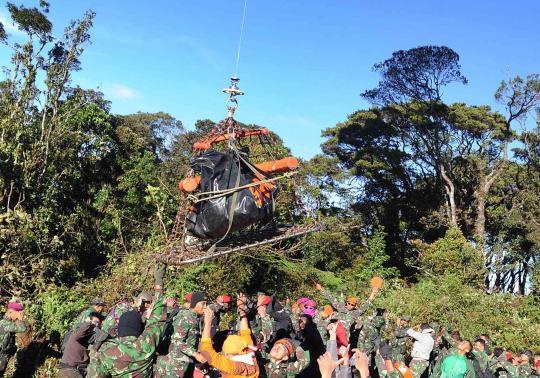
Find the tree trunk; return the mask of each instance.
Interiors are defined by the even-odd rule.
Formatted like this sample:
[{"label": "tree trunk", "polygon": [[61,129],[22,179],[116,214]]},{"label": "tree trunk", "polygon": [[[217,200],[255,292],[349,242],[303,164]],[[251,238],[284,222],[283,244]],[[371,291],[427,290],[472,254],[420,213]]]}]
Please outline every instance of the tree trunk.
[{"label": "tree trunk", "polygon": [[440,167],[442,177],[445,183],[444,186],[447,196],[447,210],[449,221],[451,227],[458,227],[457,219],[457,215],[455,199],[455,187],[452,181],[446,173],[446,170],[442,164]]}]

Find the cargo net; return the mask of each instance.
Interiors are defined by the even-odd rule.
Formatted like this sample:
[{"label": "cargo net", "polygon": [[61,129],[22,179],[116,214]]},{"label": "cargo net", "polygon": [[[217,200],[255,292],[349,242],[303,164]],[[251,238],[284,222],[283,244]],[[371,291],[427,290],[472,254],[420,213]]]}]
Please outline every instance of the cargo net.
[{"label": "cargo net", "polygon": [[[319,230],[321,226],[315,221],[302,224],[276,224],[276,205],[283,193],[284,183],[292,183],[299,162],[293,157],[276,158],[284,155],[284,149],[278,150],[278,145],[267,128],[250,128],[242,127],[230,116],[214,127],[205,137],[193,144],[194,153],[190,161],[190,167],[184,179],[179,182],[180,202],[173,229],[162,253],[156,255],[157,259],[168,264],[181,265],[203,260],[264,245],[283,242],[285,240]],[[305,211],[297,196],[286,198],[293,219]]]}]

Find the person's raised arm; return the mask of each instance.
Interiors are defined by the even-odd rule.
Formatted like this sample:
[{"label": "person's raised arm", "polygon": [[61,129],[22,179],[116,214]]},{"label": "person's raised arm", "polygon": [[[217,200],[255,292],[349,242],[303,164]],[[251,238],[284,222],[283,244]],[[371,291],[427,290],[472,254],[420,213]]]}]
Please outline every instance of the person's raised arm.
[{"label": "person's raised arm", "polygon": [[239,328],[240,333],[243,331],[250,331],[249,323],[247,313],[247,296],[243,293],[239,293],[237,299],[237,306],[240,319],[240,323]]},{"label": "person's raised arm", "polygon": [[359,308],[355,310],[355,315],[358,316],[363,315],[369,308],[372,304],[379,291],[379,288],[375,287],[373,287],[371,291],[370,295],[365,303]]},{"label": "person's raised arm", "polygon": [[331,378],[334,371],[339,365],[342,361],[336,361],[332,359],[332,357],[329,352],[326,352],[317,359],[317,361],[321,375],[321,378]]},{"label": "person's raised arm", "polygon": [[326,290],[323,286],[316,282],[315,287],[329,302],[330,302],[332,306],[340,312],[344,313],[348,311],[345,305],[342,300],[337,298],[330,293],[330,291]]}]

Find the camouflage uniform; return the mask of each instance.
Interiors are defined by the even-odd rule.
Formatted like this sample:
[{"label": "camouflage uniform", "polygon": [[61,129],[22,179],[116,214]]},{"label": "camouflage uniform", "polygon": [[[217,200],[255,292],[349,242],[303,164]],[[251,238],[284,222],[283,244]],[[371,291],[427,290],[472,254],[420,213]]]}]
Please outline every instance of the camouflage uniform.
[{"label": "camouflage uniform", "polygon": [[96,355],[92,357],[89,365],[87,378],[104,378],[113,377],[136,378],[146,378],[152,376],[152,363],[156,353],[156,349],[165,327],[166,313],[166,308],[161,290],[156,292],[155,297],[154,307],[143,332],[139,337],[129,336],[119,338],[107,341],[102,345],[100,350]]},{"label": "camouflage uniform", "polygon": [[358,341],[356,348],[361,350],[368,354],[372,353],[379,347],[380,341],[380,335],[381,329],[386,325],[385,319],[381,316],[374,316],[373,318],[357,319],[355,329],[359,331]]},{"label": "camouflage uniform", "polygon": [[322,294],[331,304],[338,312],[337,319],[341,321],[344,325],[346,329],[349,338],[352,325],[368,310],[372,303],[370,300],[367,300],[365,304],[359,308],[349,311],[346,307],[342,300],[335,297],[327,290],[323,290]]},{"label": "camouflage uniform", "polygon": [[168,353],[158,357],[155,367],[155,377],[188,377],[194,368],[195,363],[191,356],[197,351],[201,335],[200,326],[200,316],[189,309],[182,309],[173,320],[173,326],[174,330],[172,335]]},{"label": "camouflage uniform", "polygon": [[328,341],[328,336],[327,327],[330,322],[331,318],[323,319],[321,315],[321,312],[318,312],[314,318],[313,320],[316,324],[320,335],[323,341],[324,345],[326,345]]},{"label": "camouflage uniform", "polygon": [[72,331],[76,331],[78,327],[85,323],[90,313],[95,312],[94,308],[95,307],[91,306],[90,307],[81,312],[74,322],[71,328]]},{"label": "camouflage uniform", "polygon": [[[310,364],[310,354],[299,346],[297,346],[295,352],[295,357],[284,362],[278,363],[271,362],[269,353],[265,352],[261,352],[262,361],[264,364],[264,370],[266,375],[262,374],[261,377],[274,378],[290,378],[294,377],[305,369]],[[264,371],[261,368],[261,373]]]},{"label": "camouflage uniform", "polygon": [[488,366],[488,363],[489,357],[485,352],[474,349],[473,348],[472,353],[476,360],[477,360],[482,371],[485,372]]},{"label": "camouflage uniform", "polygon": [[528,364],[521,364],[517,366],[517,376],[520,378],[527,378],[531,377],[533,372],[531,367],[529,362]]},{"label": "camouflage uniform", "polygon": [[412,373],[413,378],[420,378],[429,365],[429,361],[427,360],[412,360],[409,367]]},{"label": "camouflage uniform", "polygon": [[109,334],[112,338],[116,338],[118,335],[118,320],[124,313],[129,311],[133,308],[131,304],[126,300],[120,302],[113,306],[113,307],[107,316],[104,320],[101,328],[104,332]]},{"label": "camouflage uniform", "polygon": [[491,372],[496,376],[500,378],[514,378],[518,376],[518,372],[516,367],[512,363],[507,360],[503,354],[499,357],[495,359],[490,363],[488,367]]},{"label": "camouflage uniform", "polygon": [[6,317],[0,320],[0,376],[2,376],[7,366],[10,357],[15,354],[16,351],[15,334],[18,333],[26,332],[27,328],[25,321],[13,321]]},{"label": "camouflage uniform", "polygon": [[[267,313],[264,317],[260,317],[258,313],[250,323],[250,327],[252,331],[252,335],[254,336],[257,341],[257,344],[264,344],[268,342],[271,338],[273,333],[273,322],[271,317]],[[237,324],[241,324],[238,321]]]},{"label": "camouflage uniform", "polygon": [[393,336],[390,342],[390,345],[392,349],[392,362],[404,362],[408,344],[410,337],[407,333],[408,326],[403,327],[399,326],[393,332]]}]

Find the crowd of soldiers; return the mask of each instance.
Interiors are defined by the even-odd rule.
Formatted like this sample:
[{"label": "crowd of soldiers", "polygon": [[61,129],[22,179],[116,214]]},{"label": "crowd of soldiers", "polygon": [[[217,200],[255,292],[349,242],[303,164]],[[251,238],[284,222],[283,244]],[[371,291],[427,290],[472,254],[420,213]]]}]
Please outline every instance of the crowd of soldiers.
[{"label": "crowd of soldiers", "polygon": [[[423,377],[462,378],[523,378],[540,376],[540,356],[527,350],[517,354],[511,354],[503,348],[493,347],[488,335],[481,335],[473,342],[462,339],[458,330],[434,323],[411,326],[411,317],[401,313],[396,325],[388,325],[388,313],[382,308],[371,308],[380,286],[373,286],[369,298],[361,305],[356,297],[346,298],[337,297],[317,283],[315,287],[329,303],[320,307],[312,298],[304,297],[292,303],[261,293],[250,297],[241,292],[234,299],[228,295],[220,295],[210,304],[203,292],[188,293],[183,304],[173,297],[165,298],[163,294],[163,279],[166,267],[158,264],[154,273],[154,293],[143,292],[131,300],[125,300],[115,304],[105,313],[106,303],[97,297],[77,318],[62,342],[62,356],[58,366],[60,377],[86,377],[93,378],[116,377],[264,377],[273,378],[306,377],[338,378],[357,377],[419,378]],[[0,378],[10,357],[16,351],[15,334],[27,330],[22,303],[10,302],[4,319],[0,321]],[[221,316],[227,312],[232,321],[222,328]]]}]

